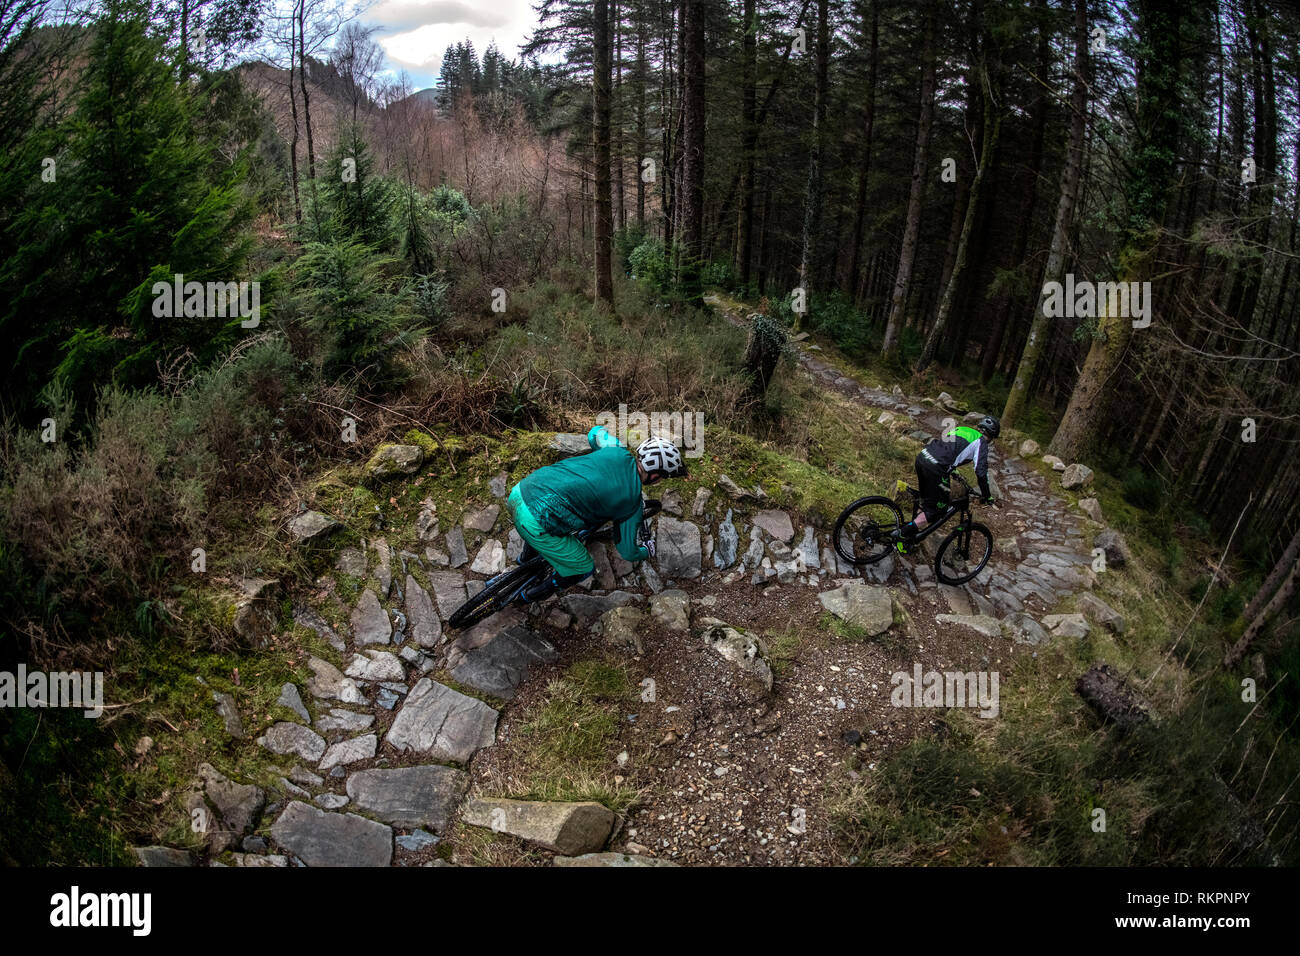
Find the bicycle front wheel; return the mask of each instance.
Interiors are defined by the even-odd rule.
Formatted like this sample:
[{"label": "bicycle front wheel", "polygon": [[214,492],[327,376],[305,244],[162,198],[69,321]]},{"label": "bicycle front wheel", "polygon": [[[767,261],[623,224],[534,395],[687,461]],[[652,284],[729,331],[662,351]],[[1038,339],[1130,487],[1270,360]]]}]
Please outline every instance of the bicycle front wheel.
[{"label": "bicycle front wheel", "polygon": [[973,579],[983,570],[993,553],[993,537],[988,527],[976,522],[972,522],[967,525],[961,526],[949,534],[940,545],[935,561],[936,575],[941,582],[951,585],[961,585]]},{"label": "bicycle front wheel", "polygon": [[877,563],[892,551],[901,531],[903,513],[891,499],[879,496],[861,498],[850,504],[837,519],[833,533],[834,547],[841,558],[856,566]]},{"label": "bicycle front wheel", "polygon": [[451,629],[462,630],[470,627],[506,607],[521,587],[531,583],[542,568],[531,562],[505,574],[490,586],[486,587],[451,614],[447,622]]}]

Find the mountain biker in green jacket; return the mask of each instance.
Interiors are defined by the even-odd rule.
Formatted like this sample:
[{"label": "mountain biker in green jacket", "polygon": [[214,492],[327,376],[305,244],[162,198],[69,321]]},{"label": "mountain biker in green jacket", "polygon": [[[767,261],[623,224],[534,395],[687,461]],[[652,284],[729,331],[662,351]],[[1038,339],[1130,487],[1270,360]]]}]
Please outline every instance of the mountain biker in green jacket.
[{"label": "mountain biker in green jacket", "polygon": [[903,537],[905,545],[914,542],[917,535],[928,523],[937,519],[948,506],[950,474],[963,464],[973,463],[982,499],[985,503],[992,503],[988,481],[988,451],[992,442],[1000,433],[1000,422],[992,416],[986,416],[973,427],[961,426],[950,430],[928,444],[917,456],[915,464],[921,501],[921,510],[914,522],[910,521],[903,526]]},{"label": "mountain biker in green jacket", "polygon": [[653,555],[653,541],[649,548],[638,545],[636,535],[643,516],[642,488],[666,478],[688,477],[681,452],[669,439],[652,437],[641,443],[634,454],[604,428],[596,426],[586,435],[593,451],[533,471],[512,488],[507,500],[518,532],[526,544],[520,563],[539,553],[546,558],[554,570],[551,577],[527,589],[522,596],[533,602],[586,579],[594,572],[594,563],[584,544],[574,536],[578,531],[613,521],[618,552],[628,562],[639,562]]}]

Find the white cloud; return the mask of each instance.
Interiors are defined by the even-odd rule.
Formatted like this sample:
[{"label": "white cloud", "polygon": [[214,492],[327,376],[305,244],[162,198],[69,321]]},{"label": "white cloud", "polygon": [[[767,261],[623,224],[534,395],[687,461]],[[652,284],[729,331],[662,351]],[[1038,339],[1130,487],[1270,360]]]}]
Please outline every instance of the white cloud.
[{"label": "white cloud", "polygon": [[368,10],[363,19],[366,23],[382,27],[376,38],[394,67],[407,69],[416,88],[434,85],[446,47],[467,40],[471,41],[479,55],[493,42],[507,59],[517,59],[519,47],[537,24],[530,0],[481,0],[477,4],[460,0],[388,0]]},{"label": "white cloud", "polygon": [[[517,10],[513,9],[516,5],[509,1],[477,6],[458,0],[386,0],[367,11],[367,19],[395,30],[410,30],[420,26],[446,24],[463,24],[475,27],[499,28],[507,25]],[[525,3],[524,10],[532,15]]]}]

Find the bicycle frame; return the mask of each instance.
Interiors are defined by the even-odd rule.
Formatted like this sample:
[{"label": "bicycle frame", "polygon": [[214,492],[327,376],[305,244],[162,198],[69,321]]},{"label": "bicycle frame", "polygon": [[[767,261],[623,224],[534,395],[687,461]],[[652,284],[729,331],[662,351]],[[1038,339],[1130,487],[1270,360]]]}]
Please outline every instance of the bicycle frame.
[{"label": "bicycle frame", "polygon": [[[544,556],[537,554],[526,562],[513,569],[509,569],[484,581],[485,588],[491,585],[506,574],[527,570],[531,572],[527,577],[522,578],[520,583],[508,600],[512,602],[519,598],[522,591],[535,582],[538,572],[542,572],[549,568],[549,563]],[[574,536],[584,544],[593,539],[598,540],[605,540],[612,537],[612,528],[602,528],[583,529]]]},{"label": "bicycle frame", "polygon": [[[958,472],[953,471],[949,479],[956,479],[964,490],[960,497],[952,497],[945,512],[937,519],[927,523],[923,529],[918,530],[914,543],[918,543],[947,523],[956,515],[961,514],[961,524],[969,523],[974,517],[970,509],[970,486]],[[921,511],[921,498],[919,492],[908,485],[907,489],[912,498],[912,510],[911,519],[914,523],[916,517]]]},{"label": "bicycle frame", "polygon": [[[532,572],[520,579],[520,583],[508,599],[508,603],[514,603],[520,599],[523,591],[536,581],[540,573],[548,571],[551,566],[544,556],[538,554],[516,568],[505,571],[484,581],[484,588],[489,587],[502,576],[524,570]],[[573,535],[583,544],[593,541],[608,541],[613,539],[614,527],[609,522],[593,528],[584,528]],[[645,518],[638,533],[639,541],[649,535]],[[650,517],[658,513],[659,509],[655,508]]]}]

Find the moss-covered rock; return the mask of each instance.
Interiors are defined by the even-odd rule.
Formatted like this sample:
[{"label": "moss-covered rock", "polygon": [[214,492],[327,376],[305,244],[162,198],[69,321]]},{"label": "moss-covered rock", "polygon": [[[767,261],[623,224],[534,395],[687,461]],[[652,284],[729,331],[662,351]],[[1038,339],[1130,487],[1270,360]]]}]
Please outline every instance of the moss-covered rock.
[{"label": "moss-covered rock", "polygon": [[366,473],[369,478],[380,480],[414,474],[424,461],[425,453],[421,446],[415,445],[384,444],[379,447],[366,466]]},{"label": "moss-covered rock", "polygon": [[423,452],[426,459],[431,458],[439,447],[437,440],[431,435],[418,429],[410,429],[403,436],[403,440],[406,444],[419,447]]}]

